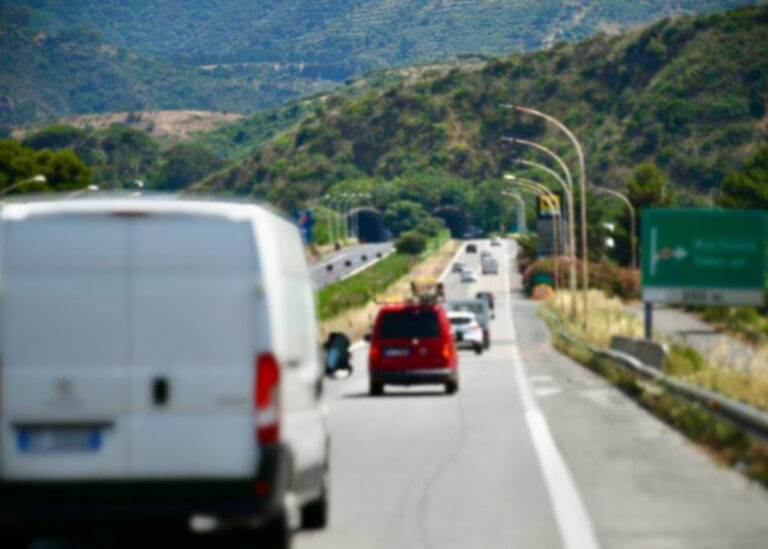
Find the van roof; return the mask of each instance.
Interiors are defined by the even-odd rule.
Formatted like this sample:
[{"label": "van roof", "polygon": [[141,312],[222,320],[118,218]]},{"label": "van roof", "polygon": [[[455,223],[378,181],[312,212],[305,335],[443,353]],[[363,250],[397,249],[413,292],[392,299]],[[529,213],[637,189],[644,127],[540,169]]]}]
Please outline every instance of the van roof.
[{"label": "van roof", "polygon": [[20,220],[36,216],[106,214],[171,214],[215,217],[232,220],[245,220],[258,213],[269,213],[287,220],[287,218],[261,205],[201,199],[183,199],[172,197],[93,197],[67,200],[55,199],[12,202],[3,205],[0,216],[3,220]]}]

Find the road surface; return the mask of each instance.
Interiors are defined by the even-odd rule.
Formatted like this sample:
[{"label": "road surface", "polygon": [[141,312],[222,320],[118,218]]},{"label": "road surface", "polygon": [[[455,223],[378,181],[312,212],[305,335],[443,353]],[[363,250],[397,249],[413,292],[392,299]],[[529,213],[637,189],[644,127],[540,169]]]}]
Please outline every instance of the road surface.
[{"label": "road surface", "polygon": [[[550,348],[548,329],[538,317],[536,306],[521,295],[521,283],[511,262],[514,244],[491,248],[504,269],[498,276],[482,276],[477,283],[460,284],[457,275],[449,274],[446,285],[449,298],[469,296],[481,289],[495,291],[497,308],[492,327],[492,348],[479,357],[468,351],[461,354],[459,394],[446,397],[441,388],[388,388],[385,397],[368,397],[364,346],[354,352],[355,374],[347,380],[326,383],[332,432],[332,522],[325,531],[297,533],[295,546],[300,549],[427,548],[573,548],[577,549],[764,548],[768,537],[768,493],[733,470],[719,467],[708,455],[643,410],[598,377]],[[480,256],[462,253],[460,258],[477,268]]]},{"label": "road surface", "polygon": [[[364,244],[352,246],[330,254],[317,263],[310,266],[311,277],[316,290],[350,275],[378,260],[380,255],[386,254],[392,251],[394,247],[392,242]],[[331,266],[331,271],[327,268]]]}]

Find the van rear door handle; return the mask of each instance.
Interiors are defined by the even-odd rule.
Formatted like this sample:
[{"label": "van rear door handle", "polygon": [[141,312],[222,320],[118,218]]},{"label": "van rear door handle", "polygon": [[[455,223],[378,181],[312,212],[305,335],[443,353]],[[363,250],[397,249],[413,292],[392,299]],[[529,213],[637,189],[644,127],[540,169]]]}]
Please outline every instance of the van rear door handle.
[{"label": "van rear door handle", "polygon": [[166,405],[170,397],[170,387],[167,378],[163,377],[155,377],[152,383],[152,395],[153,401],[156,406],[162,406]]}]

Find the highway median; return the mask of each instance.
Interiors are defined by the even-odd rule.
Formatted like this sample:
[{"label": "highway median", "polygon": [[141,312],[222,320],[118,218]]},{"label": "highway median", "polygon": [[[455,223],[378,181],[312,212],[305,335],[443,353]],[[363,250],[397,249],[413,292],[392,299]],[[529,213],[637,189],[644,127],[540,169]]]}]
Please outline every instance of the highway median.
[{"label": "highway median", "polygon": [[371,324],[378,306],[374,301],[377,296],[396,295],[406,295],[409,291],[409,281],[416,277],[426,276],[439,277],[454,255],[460,244],[454,240],[450,239],[448,231],[443,231],[437,236],[430,239],[426,249],[421,254],[415,255],[392,253],[365,271],[323,288],[317,294],[321,333],[323,337],[334,331],[345,333],[353,341],[359,340]]}]

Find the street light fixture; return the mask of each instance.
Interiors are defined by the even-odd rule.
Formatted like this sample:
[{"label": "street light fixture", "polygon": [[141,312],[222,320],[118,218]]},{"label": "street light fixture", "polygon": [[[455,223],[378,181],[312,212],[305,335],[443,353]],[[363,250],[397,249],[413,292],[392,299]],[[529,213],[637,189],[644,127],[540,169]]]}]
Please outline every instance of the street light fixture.
[{"label": "street light fixture", "polygon": [[593,187],[592,191],[612,196],[619,199],[621,201],[627,206],[630,214],[631,230],[631,237],[630,241],[631,253],[631,261],[632,269],[637,269],[636,250],[637,250],[636,243],[636,212],[634,207],[628,197],[617,191],[603,187]]},{"label": "street light fixture", "polygon": [[45,175],[40,174],[32,177],[15,183],[4,189],[0,192],[0,196],[4,196],[11,191],[26,184],[33,183],[46,183],[47,179]]},{"label": "street light fixture", "polygon": [[564,133],[575,147],[579,163],[579,177],[581,208],[581,228],[582,250],[583,265],[582,266],[583,286],[584,290],[583,301],[584,312],[583,319],[583,328],[586,332],[588,325],[588,259],[586,217],[586,175],[585,160],[582,147],[580,143],[573,133],[564,123],[552,116],[537,110],[518,105],[511,105],[507,104],[501,106],[504,108],[510,108],[516,111],[541,118],[554,125]]},{"label": "street light fixture", "polygon": [[88,185],[87,187],[77,190],[65,195],[65,199],[70,199],[85,193],[99,191],[100,189],[98,185]]},{"label": "street light fixture", "polygon": [[554,285],[556,293],[559,293],[559,252],[561,252],[558,245],[562,233],[560,209],[559,204],[554,193],[545,186],[537,182],[507,174],[504,178],[516,184],[521,191],[530,193],[542,198],[550,207],[555,213],[554,248]]},{"label": "street light fixture", "polygon": [[[563,185],[568,195],[568,217],[569,247],[569,283],[573,296],[571,303],[571,320],[575,322],[577,314],[576,288],[577,284],[576,275],[576,248],[575,223],[575,212],[573,188],[573,182],[570,170],[564,160],[556,153],[548,147],[532,141],[516,138],[502,137],[503,141],[530,147],[544,153],[554,160],[565,174],[566,179],[564,182],[561,176],[554,171],[541,164],[523,160],[517,160],[525,164],[542,168],[557,179],[558,183]],[[586,221],[583,217],[580,224],[585,227]]]},{"label": "street light fixture", "polygon": [[[569,287],[571,296],[571,318],[575,321],[576,315],[575,303],[577,298],[575,274],[575,264],[573,252],[573,246],[571,246],[570,254],[567,255],[569,264],[570,283]],[[555,195],[546,186],[539,182],[522,178],[509,174],[505,174],[504,179],[515,182],[522,182],[543,191],[547,191],[554,197]],[[557,245],[558,239],[564,239],[564,232],[562,224],[562,218],[559,205],[558,203],[556,208],[558,217],[555,222],[555,241]],[[562,253],[563,246],[560,247]]]}]

